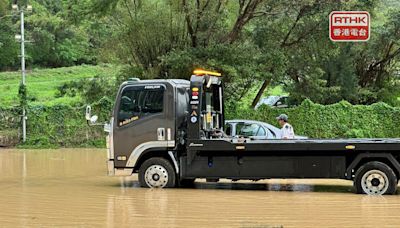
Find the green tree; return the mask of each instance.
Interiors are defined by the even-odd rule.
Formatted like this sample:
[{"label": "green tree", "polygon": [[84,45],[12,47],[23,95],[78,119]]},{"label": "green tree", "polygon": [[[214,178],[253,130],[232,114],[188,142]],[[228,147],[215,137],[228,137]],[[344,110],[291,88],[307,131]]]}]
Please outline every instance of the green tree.
[{"label": "green tree", "polygon": [[8,0],[0,0],[0,51],[0,70],[8,70],[15,69],[18,65],[19,61],[18,60],[18,44],[15,40],[14,37],[16,33],[16,29],[13,25],[14,19],[10,15],[12,14],[9,9],[10,4]]},{"label": "green tree", "polygon": [[[277,75],[273,78],[284,84],[292,98],[298,103],[307,98],[315,102],[326,104],[334,103],[344,99],[354,103],[368,104],[380,101],[392,103],[396,100],[398,79],[395,72],[398,65],[399,48],[398,17],[399,10],[395,7],[390,7],[383,1],[320,1],[298,1],[291,7],[285,7],[285,17],[279,15],[273,20],[269,20],[265,17],[261,17],[256,25],[255,34],[257,44],[261,47],[281,53],[285,67],[283,78]],[[333,10],[353,10],[360,9],[370,11],[372,18],[372,36],[369,42],[363,43],[353,43],[341,44],[330,41],[328,37],[328,15]]]},{"label": "green tree", "polygon": [[28,53],[30,54],[32,63],[38,65],[54,67],[75,65],[81,63],[91,63],[94,57],[90,53],[90,45],[89,34],[83,21],[79,24],[74,24],[70,17],[68,8],[75,5],[67,1],[59,1],[37,0],[32,2],[34,11],[31,15],[27,17],[27,29],[29,32],[29,38],[35,42],[29,46]]}]

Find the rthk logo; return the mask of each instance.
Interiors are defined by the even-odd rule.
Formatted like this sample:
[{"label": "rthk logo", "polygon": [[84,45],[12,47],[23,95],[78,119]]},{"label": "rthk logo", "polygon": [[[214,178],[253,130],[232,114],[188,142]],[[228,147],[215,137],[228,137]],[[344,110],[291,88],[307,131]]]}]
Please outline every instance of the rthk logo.
[{"label": "rthk logo", "polygon": [[329,16],[329,36],[332,41],[365,41],[369,40],[370,36],[370,16],[368,12],[364,11],[332,11]]}]

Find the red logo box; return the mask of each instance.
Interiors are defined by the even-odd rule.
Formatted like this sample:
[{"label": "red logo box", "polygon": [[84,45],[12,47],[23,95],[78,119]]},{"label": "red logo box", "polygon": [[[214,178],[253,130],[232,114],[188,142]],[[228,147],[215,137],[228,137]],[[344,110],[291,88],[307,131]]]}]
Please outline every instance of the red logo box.
[{"label": "red logo box", "polygon": [[368,41],[370,37],[370,14],[365,11],[332,11],[329,16],[329,36],[332,41],[348,41],[352,42],[363,41]]}]

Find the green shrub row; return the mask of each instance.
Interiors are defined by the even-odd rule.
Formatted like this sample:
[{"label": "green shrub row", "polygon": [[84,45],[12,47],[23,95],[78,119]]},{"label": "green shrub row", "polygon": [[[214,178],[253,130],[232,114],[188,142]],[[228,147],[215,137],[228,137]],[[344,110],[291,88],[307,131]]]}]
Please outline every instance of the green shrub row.
[{"label": "green shrub row", "polygon": [[[88,126],[85,117],[85,106],[74,107],[64,104],[49,106],[37,105],[28,107],[27,112],[28,117],[27,124],[27,142],[20,146],[25,147],[36,147],[40,148],[53,147],[79,147],[86,146],[105,147],[105,134],[102,126]],[[94,110],[95,114],[99,114],[99,123],[107,121],[109,116],[112,105],[112,101],[105,98],[92,105],[92,110]],[[12,128],[20,128],[20,118],[0,118],[0,130],[6,131]],[[18,117],[18,109],[0,109],[0,116],[11,116]]]},{"label": "green shrub row", "polygon": [[18,129],[18,124],[20,120],[20,116],[19,111],[17,108],[8,108],[0,107],[0,131],[2,131],[14,129]]},{"label": "green shrub row", "polygon": [[[263,106],[256,110],[240,108],[231,111],[227,110],[227,119],[232,119],[237,118],[258,120],[278,125],[275,117],[282,113],[286,113],[289,117],[290,123],[294,126],[296,134],[307,136],[311,138],[396,138],[400,137],[400,108],[395,108],[382,103],[378,103],[370,106],[352,105],[347,102],[342,102],[335,104],[326,106],[313,103],[307,100],[300,105],[296,107],[285,109],[279,109]],[[85,106],[75,107],[63,104],[65,105],[43,106],[29,106],[28,110],[27,141],[23,146],[30,147],[70,147],[91,146],[104,147],[104,139],[105,135],[102,126],[89,127],[86,123],[85,116]],[[2,108],[0,111],[0,131],[6,132],[11,129],[18,129],[20,125],[20,117],[16,108]],[[99,114],[99,123],[108,121],[113,102],[107,98],[103,98],[98,102],[92,105],[92,109],[95,114]]]},{"label": "green shrub row", "polygon": [[282,109],[273,108],[266,106],[262,106],[256,110],[238,108],[227,114],[227,119],[237,118],[244,119],[251,119],[266,122],[277,125],[276,117],[283,112],[289,116],[289,122],[294,126],[296,134],[307,136],[311,138],[400,138],[400,108],[396,107],[392,107],[384,103],[378,103],[371,105],[352,105],[345,101],[330,105],[324,105],[316,104],[306,99],[301,105],[292,108]]}]

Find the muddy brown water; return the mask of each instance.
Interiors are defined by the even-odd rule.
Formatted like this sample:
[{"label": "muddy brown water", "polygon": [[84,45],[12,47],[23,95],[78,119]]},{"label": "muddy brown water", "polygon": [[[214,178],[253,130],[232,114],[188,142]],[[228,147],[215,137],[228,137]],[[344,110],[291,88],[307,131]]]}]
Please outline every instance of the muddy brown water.
[{"label": "muddy brown water", "polygon": [[244,181],[233,183],[228,180],[218,183],[205,183],[202,179],[195,183],[195,187],[186,189],[149,189],[139,188],[136,176],[125,178],[106,176],[105,151],[101,149],[17,150],[13,149],[0,149],[0,227],[57,227],[61,226],[72,227],[239,227],[255,227],[259,228],[276,227],[400,227],[400,195],[375,197],[353,194],[351,182],[340,180],[270,180],[253,183]]}]

